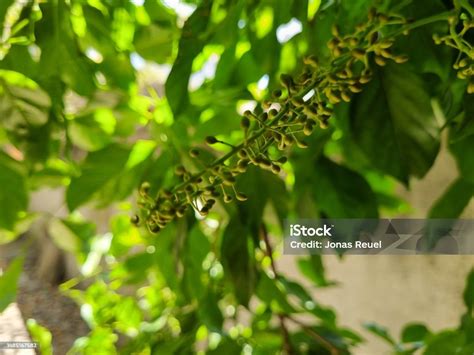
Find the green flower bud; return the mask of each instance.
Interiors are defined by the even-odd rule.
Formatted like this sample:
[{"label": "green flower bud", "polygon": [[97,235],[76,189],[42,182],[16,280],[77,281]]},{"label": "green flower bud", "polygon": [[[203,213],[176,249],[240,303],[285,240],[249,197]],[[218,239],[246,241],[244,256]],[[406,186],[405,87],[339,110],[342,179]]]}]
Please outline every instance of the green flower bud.
[{"label": "green flower bud", "polygon": [[181,176],[185,174],[186,172],[186,168],[185,170],[184,166],[180,165],[176,167],[175,172],[176,175]]},{"label": "green flower bud", "polygon": [[238,156],[241,158],[246,158],[248,155],[247,151],[244,149],[242,149],[238,151]]},{"label": "green flower bud", "polygon": [[276,164],[272,164],[271,167],[272,172],[275,174],[279,174],[281,172],[281,168],[280,166]]},{"label": "green flower bud", "polygon": [[377,65],[381,66],[385,66],[387,64],[384,58],[381,56],[376,55],[375,57],[375,61]]},{"label": "green flower bud", "polygon": [[205,138],[205,142],[209,145],[212,145],[218,142],[217,138],[213,136],[208,136]]},{"label": "green flower bud", "polygon": [[130,222],[134,225],[138,225],[140,223],[140,219],[138,215],[134,215],[130,218]]},{"label": "green flower bud", "polygon": [[400,55],[398,56],[397,56],[393,58],[396,63],[401,64],[407,62],[409,58],[408,57],[407,55]]},{"label": "green flower bud", "polygon": [[246,201],[248,199],[247,195],[243,194],[245,193],[236,192],[235,196],[238,201]]},{"label": "green flower bud", "polygon": [[189,155],[193,158],[194,158],[198,157],[200,153],[199,150],[198,150],[194,148],[189,151]]}]

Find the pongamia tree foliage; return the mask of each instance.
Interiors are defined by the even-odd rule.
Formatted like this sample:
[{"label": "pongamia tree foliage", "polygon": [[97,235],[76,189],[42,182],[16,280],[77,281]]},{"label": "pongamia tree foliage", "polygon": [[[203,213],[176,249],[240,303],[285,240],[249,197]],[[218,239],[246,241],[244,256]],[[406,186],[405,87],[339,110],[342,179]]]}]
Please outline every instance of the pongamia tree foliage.
[{"label": "pongamia tree foliage", "polygon": [[[284,217],[376,218],[406,211],[406,204],[394,194],[397,181],[408,186],[412,178],[421,178],[429,171],[439,151],[441,134],[447,130],[449,150],[458,164],[459,177],[433,206],[428,217],[458,217],[474,193],[474,4],[468,0],[344,1],[236,0],[172,2],[164,1],[75,0],[25,1],[3,0],[0,4],[0,145],[0,224],[2,244],[14,240],[37,216],[28,212],[29,192],[46,186],[63,189],[69,218],[50,217],[48,232],[61,248],[75,255],[82,268],[82,276],[62,284],[62,289],[78,302],[91,334],[76,341],[71,354],[256,353],[347,354],[364,339],[353,331],[339,326],[335,311],[319,304],[301,284],[286,277],[278,268],[277,255]],[[474,350],[474,277],[472,273],[464,294],[467,311],[458,328],[434,334],[423,324],[408,324],[398,341],[379,326],[370,323],[367,328],[387,341],[397,354],[411,354],[420,349],[426,354],[471,354]],[[117,208],[106,235],[98,233],[94,224],[81,218],[80,209],[84,204]],[[317,287],[331,286],[319,256],[298,259],[299,271]],[[16,260],[0,279],[2,308],[13,299],[22,259]],[[30,331],[48,352],[47,330],[32,321]],[[84,278],[90,285],[84,290],[74,286]]]}]

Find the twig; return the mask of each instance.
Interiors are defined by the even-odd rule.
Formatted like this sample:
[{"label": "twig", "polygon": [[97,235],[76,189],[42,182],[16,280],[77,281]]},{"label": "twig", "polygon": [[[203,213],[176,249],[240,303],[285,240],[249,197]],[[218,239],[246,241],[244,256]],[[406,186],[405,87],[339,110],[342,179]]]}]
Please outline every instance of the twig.
[{"label": "twig", "polygon": [[288,315],[287,314],[285,318],[293,322],[301,327],[305,332],[319,343],[330,352],[331,355],[339,355],[339,349],[334,346],[333,344],[328,341],[307,325],[300,321]]},{"label": "twig", "polygon": [[[339,350],[331,343],[312,329],[305,324],[298,320],[293,318],[289,315],[285,314],[278,314],[278,316],[284,341],[283,348],[286,354],[294,354],[289,338],[289,334],[288,329],[285,323],[286,320],[289,320],[298,325],[310,336],[314,339],[330,352],[331,355],[339,355]],[[261,226],[261,235],[265,245],[266,253],[270,260],[270,266],[276,278],[277,278],[278,274],[275,262],[273,258],[273,250],[269,238],[267,230],[263,223]]]},{"label": "twig", "polygon": [[[289,332],[285,322],[286,315],[282,314],[278,314],[283,341],[283,349],[286,354],[290,355],[295,353],[292,347],[289,335]],[[276,278],[278,274],[275,263],[273,257],[273,251],[269,239],[267,229],[263,223],[261,226],[261,232],[262,238],[265,244],[267,256],[270,258],[270,262],[271,268]]]}]

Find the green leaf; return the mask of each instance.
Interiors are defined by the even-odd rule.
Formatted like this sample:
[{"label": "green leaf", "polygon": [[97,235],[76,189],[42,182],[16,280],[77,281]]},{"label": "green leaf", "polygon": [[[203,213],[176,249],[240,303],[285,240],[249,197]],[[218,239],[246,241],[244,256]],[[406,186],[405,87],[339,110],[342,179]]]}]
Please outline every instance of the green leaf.
[{"label": "green leaf", "polygon": [[474,269],[472,269],[468,276],[466,286],[463,295],[464,302],[468,310],[468,314],[472,313],[472,312],[474,308]]},{"label": "green leaf", "polygon": [[239,302],[244,305],[247,305],[254,291],[256,282],[256,273],[253,254],[254,250],[252,244],[252,240],[249,236],[249,232],[239,220],[237,217],[232,218],[224,232],[221,244],[221,250],[222,262],[224,269],[225,275],[229,278],[233,285],[234,292]]},{"label": "green leaf", "polygon": [[87,58],[81,51],[78,45],[77,38],[71,27],[71,20],[70,7],[64,2],[60,1],[58,2],[48,2],[41,5],[43,15],[43,19],[36,24],[35,33],[37,38],[36,43],[41,49],[39,82],[48,84],[48,91],[55,92],[62,90],[59,86],[58,78],[70,88],[79,94],[86,96],[91,95],[95,87],[94,80],[94,73],[91,62]]},{"label": "green leaf", "polygon": [[18,257],[11,263],[5,271],[0,277],[0,290],[2,290],[0,294],[0,314],[6,309],[8,305],[14,301],[16,297],[17,287],[18,281],[22,271],[24,258],[22,257]]},{"label": "green leaf", "polygon": [[1,70],[0,75],[0,114],[2,125],[8,130],[14,131],[19,128],[25,129],[28,125],[42,125],[46,123],[48,119],[49,110],[51,103],[49,96],[39,87],[37,83],[19,73]]},{"label": "green leaf", "polygon": [[115,178],[123,169],[129,157],[130,150],[117,144],[113,144],[99,151],[95,152],[89,153],[81,167],[81,175],[73,178],[66,192],[66,200],[69,210],[72,211],[84,203],[90,200],[94,194],[100,190],[105,184]]},{"label": "green leaf", "polygon": [[298,259],[297,264],[299,271],[305,276],[309,279],[318,287],[327,287],[335,284],[333,282],[327,280],[325,274],[324,265],[322,259],[320,255],[311,255],[310,257]]},{"label": "green leaf", "polygon": [[402,331],[401,337],[402,341],[406,343],[411,342],[420,342],[424,340],[430,333],[429,329],[423,324],[413,323],[414,324],[409,324],[404,327]]},{"label": "green leaf", "polygon": [[351,107],[351,127],[355,140],[375,167],[407,184],[411,175],[423,177],[432,165],[439,149],[439,129],[432,110],[429,96],[420,77],[409,70],[407,65],[399,65],[389,64],[385,68],[375,71],[374,77],[361,94],[356,96]]},{"label": "green leaf", "polygon": [[[3,26],[5,18],[6,12],[7,14],[8,8],[16,1],[14,0],[5,0],[0,3],[0,29],[3,30]],[[2,33],[1,31],[0,34]]]},{"label": "green leaf", "polygon": [[152,24],[138,29],[135,33],[134,44],[136,51],[144,58],[148,60],[152,60],[158,63],[167,63],[172,54],[175,37],[175,32],[173,28],[156,25]]},{"label": "green leaf", "polygon": [[115,118],[112,111],[107,109],[98,109],[92,114],[80,117],[77,117],[69,123],[68,131],[71,141],[80,148],[89,151],[93,151],[101,149],[111,142],[116,122]]},{"label": "green leaf", "polygon": [[179,116],[186,109],[189,104],[188,82],[192,71],[192,66],[194,59],[201,51],[205,44],[203,36],[206,30],[210,16],[209,17],[212,2],[206,0],[194,12],[188,19],[183,26],[181,38],[179,44],[177,57],[174,63],[165,85],[165,90],[168,101],[175,118]]},{"label": "green leaf", "polygon": [[396,343],[392,336],[389,334],[387,329],[375,323],[365,323],[363,326],[369,331],[374,334],[381,338],[387,342],[392,345],[395,345]]},{"label": "green leaf", "polygon": [[16,221],[21,217],[20,214],[26,210],[28,206],[28,193],[25,174],[21,165],[2,152],[0,152],[0,184],[3,188],[0,189],[0,217],[0,229],[5,229],[13,231]]},{"label": "green leaf", "polygon": [[275,279],[270,279],[265,273],[261,273],[256,293],[259,298],[264,302],[268,304],[274,312],[285,313],[289,314],[296,312],[295,308],[289,303],[287,297],[287,293],[283,291],[285,290],[284,287],[279,281]]},{"label": "green leaf", "polygon": [[474,105],[471,98],[470,101],[467,95],[464,102],[464,108],[465,112],[463,121],[457,128],[450,131],[450,142],[449,147],[456,160],[461,177],[474,184]]},{"label": "green leaf", "polygon": [[474,183],[469,182],[461,178],[459,178],[453,182],[439,199],[435,203],[430,210],[429,215],[428,213],[429,218],[456,218],[460,216],[474,195]]},{"label": "green leaf", "polygon": [[222,314],[218,306],[219,297],[215,293],[210,290],[209,289],[205,296],[199,302],[199,306],[198,313],[201,320],[206,327],[212,331],[216,331],[217,332],[221,331],[224,319]]},{"label": "green leaf", "polygon": [[275,209],[281,224],[288,214],[289,202],[289,196],[284,181],[278,176],[274,174],[255,167],[249,167],[248,171],[240,176],[236,185],[237,190],[245,193],[250,198],[239,206],[239,210],[243,221],[254,228],[259,227],[267,203],[271,203]]},{"label": "green leaf", "polygon": [[199,299],[203,296],[206,284],[203,281],[203,268],[202,266],[203,262],[210,251],[211,246],[205,234],[201,232],[201,231],[196,224],[188,234],[187,234],[185,243],[184,272],[183,278],[185,285],[190,297]]},{"label": "green leaf", "polygon": [[435,335],[429,339],[424,355],[445,355],[450,354],[463,355],[467,355],[472,354],[473,349],[471,348],[470,352],[464,351],[465,347],[465,335],[457,331],[444,331]]},{"label": "green leaf", "polygon": [[28,331],[32,338],[32,340],[38,343],[41,350],[41,354],[46,355],[53,355],[52,340],[52,335],[50,331],[46,328],[38,324],[36,320],[32,319],[27,319],[27,325]]},{"label": "green leaf", "polygon": [[319,208],[330,218],[376,218],[378,214],[376,197],[366,180],[359,174],[341,165],[339,165],[322,156],[314,165],[314,171],[311,180],[307,182],[312,188],[314,198]]}]

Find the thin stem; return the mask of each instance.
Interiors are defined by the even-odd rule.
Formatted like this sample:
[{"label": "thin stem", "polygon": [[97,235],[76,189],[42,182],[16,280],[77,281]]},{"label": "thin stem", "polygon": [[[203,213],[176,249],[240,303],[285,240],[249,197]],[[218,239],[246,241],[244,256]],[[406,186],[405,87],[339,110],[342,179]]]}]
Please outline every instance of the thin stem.
[{"label": "thin stem", "polygon": [[[278,314],[279,321],[282,335],[283,339],[283,349],[286,354],[294,354],[289,335],[289,332],[285,322],[286,315],[282,314]],[[266,228],[265,224],[262,224],[260,230],[261,228],[261,235],[265,245],[266,253],[270,260],[270,265],[276,279],[278,275],[275,262],[273,258],[273,250],[269,240],[268,232]]]},{"label": "thin stem", "polygon": [[315,340],[322,345],[329,351],[331,355],[339,355],[339,349],[335,347],[335,346],[320,335],[310,327],[304,323],[294,318],[287,314],[285,318],[300,326],[303,330]]}]

